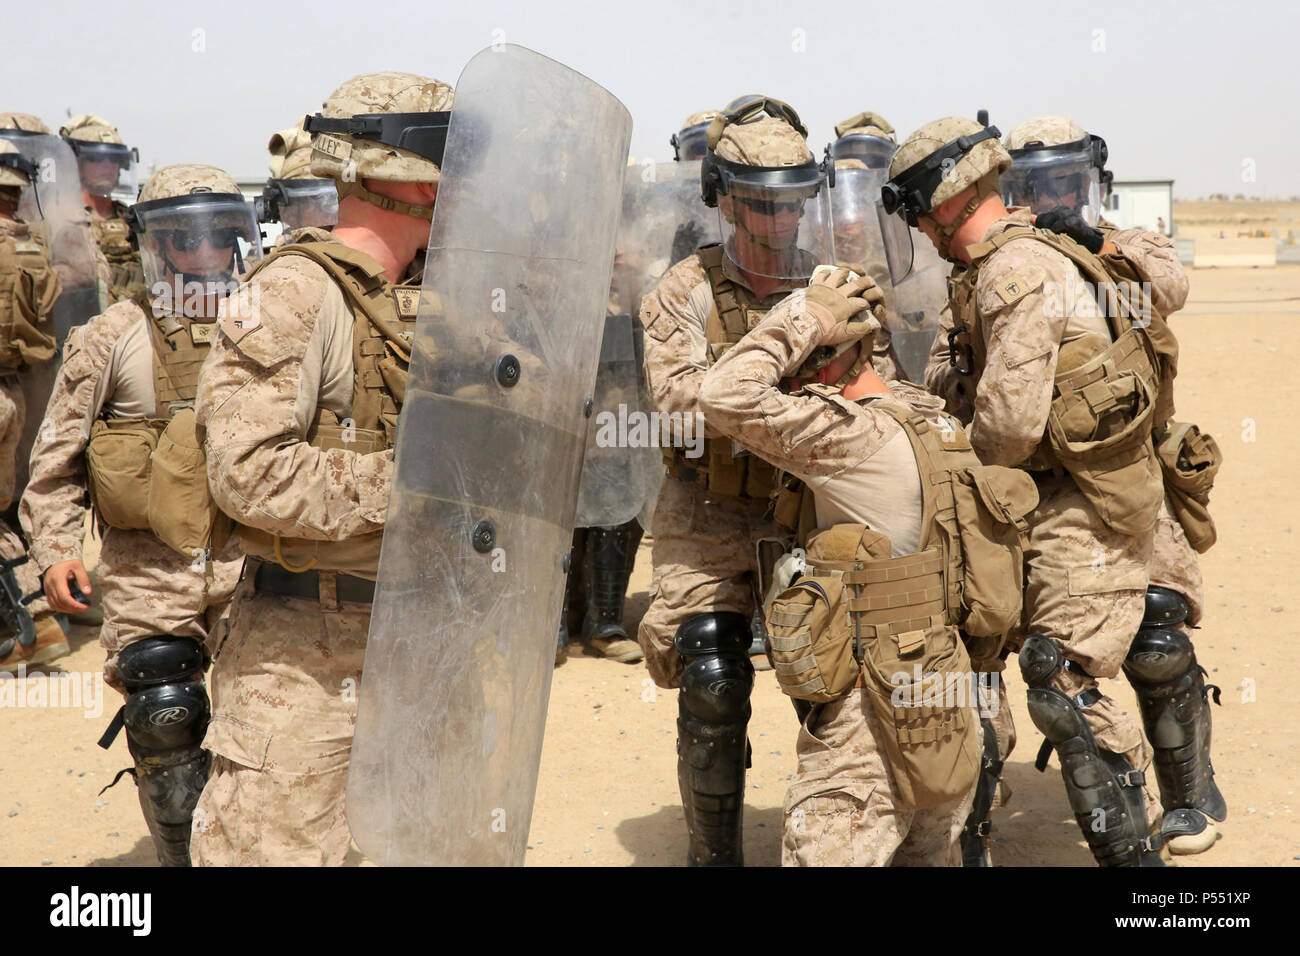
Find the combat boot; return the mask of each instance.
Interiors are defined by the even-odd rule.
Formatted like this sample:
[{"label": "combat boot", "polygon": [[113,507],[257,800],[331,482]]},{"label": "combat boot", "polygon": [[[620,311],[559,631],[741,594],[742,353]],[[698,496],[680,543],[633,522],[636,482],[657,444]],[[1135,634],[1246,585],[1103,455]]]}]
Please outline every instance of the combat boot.
[{"label": "combat boot", "polygon": [[70,649],[64,632],[52,612],[40,612],[33,617],[35,628],[35,641],[25,648],[16,637],[10,636],[0,640],[0,672],[16,672],[20,666],[31,667],[53,661],[68,654]]},{"label": "combat boot", "polygon": [[589,591],[587,612],[584,618],[583,629],[593,650],[608,659],[624,663],[635,663],[643,660],[643,654],[637,642],[629,638],[622,622],[626,590],[641,533],[639,525],[634,520],[616,528],[588,528]]}]

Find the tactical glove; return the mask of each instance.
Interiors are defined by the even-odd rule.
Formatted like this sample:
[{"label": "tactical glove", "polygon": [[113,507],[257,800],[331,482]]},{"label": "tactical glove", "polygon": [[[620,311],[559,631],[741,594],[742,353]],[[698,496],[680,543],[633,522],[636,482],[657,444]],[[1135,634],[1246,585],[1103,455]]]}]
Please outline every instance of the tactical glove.
[{"label": "tactical glove", "polygon": [[834,345],[860,338],[875,327],[864,312],[874,315],[878,321],[884,317],[884,294],[870,276],[858,276],[846,267],[818,269],[806,290],[806,300],[822,307],[814,312],[821,326],[822,335],[820,345]]},{"label": "tactical glove", "polygon": [[1067,236],[1094,254],[1100,254],[1104,243],[1104,236],[1101,231],[1088,225],[1081,215],[1068,207],[1058,206],[1046,212],[1036,215],[1035,226]]}]

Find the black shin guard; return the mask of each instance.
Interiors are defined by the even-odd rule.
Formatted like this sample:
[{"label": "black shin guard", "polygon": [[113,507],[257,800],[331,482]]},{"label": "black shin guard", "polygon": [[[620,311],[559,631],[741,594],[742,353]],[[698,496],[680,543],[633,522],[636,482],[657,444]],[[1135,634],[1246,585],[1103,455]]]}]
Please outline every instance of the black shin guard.
[{"label": "black shin guard", "polygon": [[1032,720],[1057,752],[1069,802],[1090,849],[1100,866],[1164,866],[1159,854],[1161,838],[1148,836],[1143,792],[1144,776],[1122,756],[1098,746],[1081,709],[1092,701],[1073,699],[1049,685],[1052,678],[1066,663],[1057,645],[1044,635],[1030,635],[1020,653],[1021,672],[1028,686],[1028,708]]},{"label": "black shin guard", "polygon": [[[211,755],[200,746],[209,721],[209,703],[202,679],[204,664],[202,647],[191,638],[149,637],[127,646],[119,655],[118,670],[129,692],[120,717],[127,734],[128,748],[133,758],[140,803],[162,866],[188,866],[192,815],[208,776]],[[113,737],[107,735],[100,744],[107,747]]]},{"label": "black shin guard", "polygon": [[996,732],[991,720],[981,719],[983,747],[981,757],[981,767],[976,786],[972,808],[960,836],[963,867],[990,867],[991,863],[987,852],[986,839],[990,829],[989,819],[997,785],[1004,762],[999,756]]},{"label": "black shin guard", "polygon": [[749,627],[745,616],[731,611],[695,615],[679,627],[674,644],[686,661],[680,684],[678,730],[678,779],[689,834],[688,865],[743,865],[742,832],[745,772],[749,762],[746,729],[751,711],[749,699],[753,684],[754,670],[746,654],[749,641]]},{"label": "black shin guard", "polygon": [[642,533],[639,523],[635,519],[617,527],[588,529],[588,553],[590,564],[588,579],[590,583],[589,604],[583,628],[584,633],[594,638],[624,638],[628,636],[622,624],[625,595]]},{"label": "black shin guard", "polygon": [[1212,717],[1208,698],[1211,687],[1218,700],[1218,688],[1204,683],[1204,671],[1198,664],[1191,640],[1178,626],[1186,618],[1188,607],[1182,595],[1167,588],[1151,587],[1147,591],[1145,617],[1122,668],[1135,690],[1145,731],[1154,751],[1154,769],[1168,823],[1179,828],[1179,810],[1197,810],[1219,822],[1227,816],[1227,806],[1214,781],[1210,755]]}]

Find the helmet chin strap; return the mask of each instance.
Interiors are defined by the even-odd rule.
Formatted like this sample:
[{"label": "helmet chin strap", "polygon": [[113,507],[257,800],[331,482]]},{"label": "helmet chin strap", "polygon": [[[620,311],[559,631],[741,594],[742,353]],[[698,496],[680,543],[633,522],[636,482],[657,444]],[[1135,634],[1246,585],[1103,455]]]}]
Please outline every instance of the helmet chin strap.
[{"label": "helmet chin strap", "polygon": [[425,206],[408,203],[378,194],[366,189],[359,181],[351,181],[335,180],[340,203],[346,196],[352,196],[383,209],[431,221],[435,209],[431,206]]},{"label": "helmet chin strap", "polygon": [[940,225],[932,215],[928,216],[933,224],[938,240],[937,250],[943,259],[951,261],[950,248],[953,237],[988,196],[997,193],[997,174],[990,174],[982,177],[975,183],[976,193],[967,202],[960,213],[947,225]]}]

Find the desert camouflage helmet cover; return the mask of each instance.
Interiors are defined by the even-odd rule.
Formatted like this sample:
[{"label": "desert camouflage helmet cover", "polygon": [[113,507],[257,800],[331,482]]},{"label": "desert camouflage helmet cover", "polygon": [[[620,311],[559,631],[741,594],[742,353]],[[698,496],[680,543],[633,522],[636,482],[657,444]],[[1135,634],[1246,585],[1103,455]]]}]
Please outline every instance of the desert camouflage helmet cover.
[{"label": "desert camouflage helmet cover", "polygon": [[270,139],[267,147],[270,155],[269,170],[273,179],[286,179],[311,178],[312,138],[302,127],[302,120],[297,126],[278,131]]},{"label": "desert camouflage helmet cover", "polygon": [[998,139],[999,131],[994,127],[985,127],[976,121],[963,117],[947,117],[924,125],[909,136],[895,154],[889,166],[889,179],[895,182],[913,167],[963,137],[979,137],[987,132],[992,133],[964,150],[958,149],[952,161],[929,194],[923,197],[926,211],[940,205],[986,177],[1003,173],[1011,166],[1012,158]]},{"label": "desert camouflage helmet cover", "polygon": [[0,186],[24,188],[31,184],[31,179],[34,169],[32,165],[13,144],[0,138]]},{"label": "desert camouflage helmet cover", "polygon": [[184,164],[164,167],[152,175],[140,192],[138,204],[161,199],[173,198],[198,193],[221,193],[242,195],[238,186],[231,176],[220,168],[199,164]]},{"label": "desert camouflage helmet cover", "polygon": [[1084,129],[1067,117],[1050,115],[1037,117],[1026,121],[1013,128],[1006,138],[1005,147],[1013,152],[1034,145],[1049,147],[1062,145],[1086,139],[1088,135]]},{"label": "desert camouflage helmet cover", "polygon": [[836,125],[835,132],[837,137],[843,137],[851,134],[860,133],[876,136],[894,141],[895,128],[881,116],[871,111],[864,111]]},{"label": "desert camouflage helmet cover", "polygon": [[7,130],[50,135],[51,131],[39,118],[31,114],[12,112],[0,112],[0,131]]},{"label": "desert camouflage helmet cover", "polygon": [[[436,183],[441,170],[435,161],[410,150],[361,136],[313,130],[310,116],[306,128],[312,132],[311,174],[340,180],[368,178],[386,181]],[[409,73],[381,72],[361,75],[344,82],[324,103],[320,115],[327,119],[345,119],[364,115],[443,112],[451,110],[454,92],[451,86],[438,80]]]},{"label": "desert camouflage helmet cover", "polygon": [[93,114],[81,114],[72,118],[60,128],[59,135],[67,139],[83,142],[125,145],[117,129],[105,119]]}]

